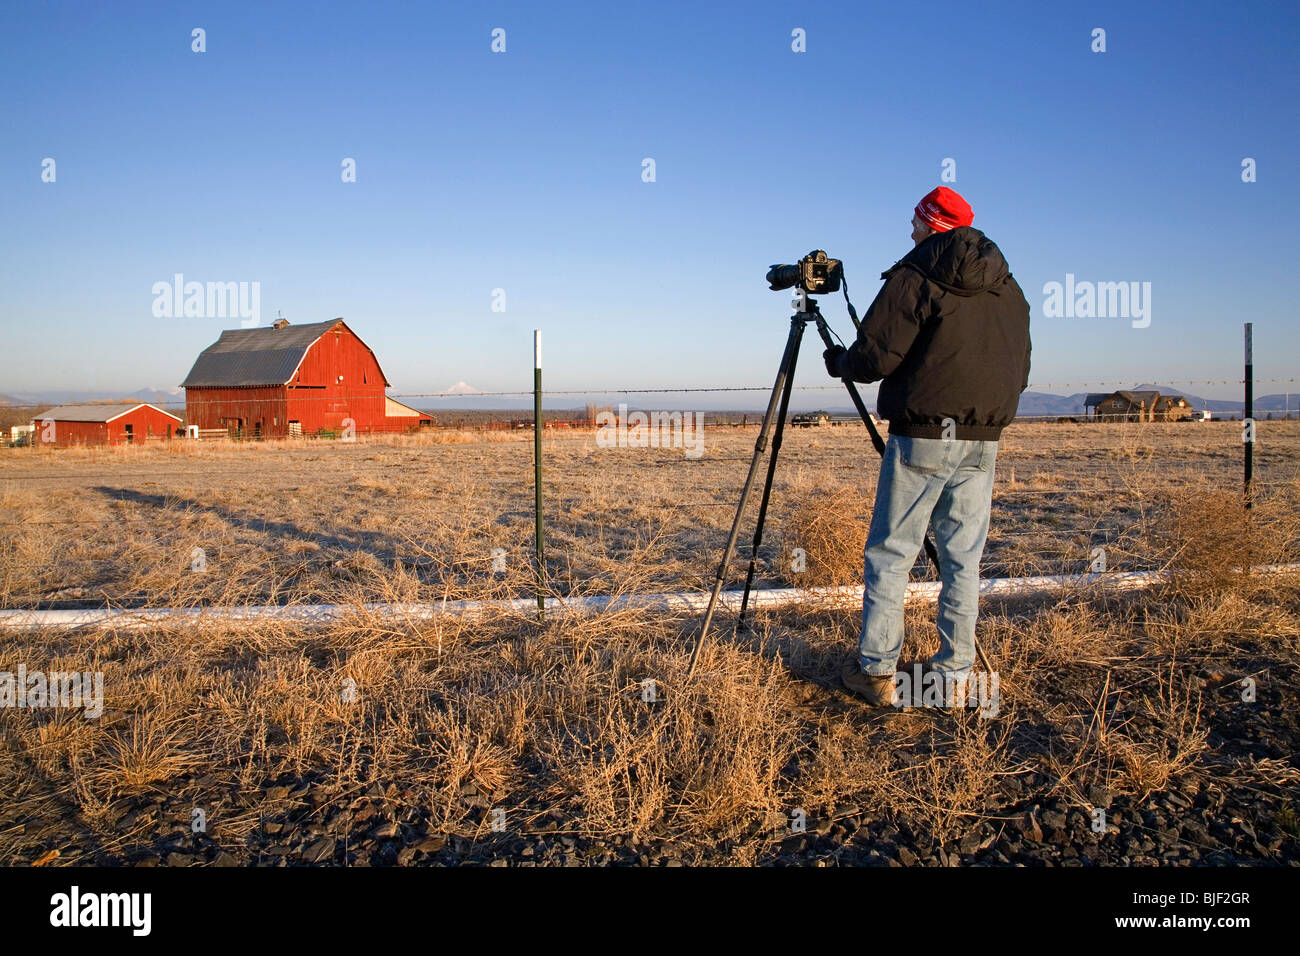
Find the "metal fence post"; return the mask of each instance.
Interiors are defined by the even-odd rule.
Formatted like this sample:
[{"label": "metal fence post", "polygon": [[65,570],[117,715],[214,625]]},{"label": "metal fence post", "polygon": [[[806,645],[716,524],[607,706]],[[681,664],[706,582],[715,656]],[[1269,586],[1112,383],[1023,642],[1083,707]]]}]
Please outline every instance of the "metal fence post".
[{"label": "metal fence post", "polygon": [[545,581],[545,570],[542,489],[542,375],[541,330],[534,330],[534,350],[535,356],[534,379],[534,446],[535,468],[535,541],[538,585],[537,600],[539,621],[544,621],[545,603],[544,599]]},{"label": "metal fence post", "polygon": [[1252,339],[1253,323],[1247,322],[1244,326],[1244,413],[1243,417],[1244,461],[1244,489],[1245,509],[1252,508],[1251,487],[1253,469],[1253,450],[1255,434],[1255,426],[1253,420],[1253,354]]}]

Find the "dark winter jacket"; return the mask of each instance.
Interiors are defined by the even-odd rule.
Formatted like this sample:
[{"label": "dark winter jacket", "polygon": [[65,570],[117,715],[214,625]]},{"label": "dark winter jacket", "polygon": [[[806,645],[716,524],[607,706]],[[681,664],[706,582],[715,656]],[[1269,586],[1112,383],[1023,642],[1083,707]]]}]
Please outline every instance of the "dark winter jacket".
[{"label": "dark winter jacket", "polygon": [[877,412],[890,423],[890,433],[925,438],[944,438],[944,419],[952,419],[956,428],[947,434],[958,440],[995,440],[1016,415],[1020,393],[1027,387],[1030,361],[1029,305],[996,244],[972,227],[960,227],[930,236],[881,276],[886,280],[861,323],[858,338],[843,357],[841,367],[859,382],[881,381]]}]

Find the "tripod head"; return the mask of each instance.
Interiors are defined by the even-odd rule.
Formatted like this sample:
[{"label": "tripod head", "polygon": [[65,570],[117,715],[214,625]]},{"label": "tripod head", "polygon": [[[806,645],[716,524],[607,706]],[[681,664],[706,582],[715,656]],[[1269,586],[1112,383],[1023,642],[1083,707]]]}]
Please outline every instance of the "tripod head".
[{"label": "tripod head", "polygon": [[795,309],[795,313],[792,317],[792,323],[802,324],[815,323],[819,335],[827,348],[833,347],[837,344],[830,329],[820,310],[819,302],[802,289],[797,289],[792,304]]},{"label": "tripod head", "polygon": [[800,287],[795,289],[795,294],[792,304],[797,314],[804,314],[813,313],[820,315],[819,307],[815,299],[810,296],[807,291]]},{"label": "tripod head", "polygon": [[[792,303],[795,313],[793,320],[806,323],[810,321],[816,322],[820,336],[828,348],[836,344],[822,315],[817,301],[803,287],[796,287]],[[860,322],[855,309],[848,297],[846,280],[843,287],[847,308],[856,333],[860,328]]]}]

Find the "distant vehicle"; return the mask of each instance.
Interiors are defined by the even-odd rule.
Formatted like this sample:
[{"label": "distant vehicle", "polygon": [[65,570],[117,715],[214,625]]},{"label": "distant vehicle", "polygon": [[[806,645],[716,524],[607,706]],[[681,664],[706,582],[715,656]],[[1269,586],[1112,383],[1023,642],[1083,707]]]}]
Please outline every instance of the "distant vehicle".
[{"label": "distant vehicle", "polygon": [[[862,424],[862,419],[856,415],[832,415],[829,422],[833,426]],[[873,415],[872,418],[874,424],[880,425],[881,421]]]},{"label": "distant vehicle", "polygon": [[832,424],[830,413],[824,411],[814,411],[816,412],[798,413],[791,418],[791,425],[794,427],[818,427]]},{"label": "distant vehicle", "polygon": [[1192,419],[1196,421],[1212,421],[1212,413],[1208,410],[1204,410],[1197,416]]}]

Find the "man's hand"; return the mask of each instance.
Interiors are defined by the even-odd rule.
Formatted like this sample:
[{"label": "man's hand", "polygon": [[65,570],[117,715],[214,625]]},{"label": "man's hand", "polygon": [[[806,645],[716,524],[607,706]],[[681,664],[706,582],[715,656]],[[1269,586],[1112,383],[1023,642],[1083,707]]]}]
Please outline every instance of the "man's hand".
[{"label": "man's hand", "polygon": [[847,353],[846,347],[840,345],[835,345],[825,350],[823,354],[827,370],[830,376],[837,379],[843,379],[846,374],[842,366],[843,360]]}]

